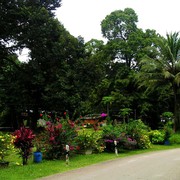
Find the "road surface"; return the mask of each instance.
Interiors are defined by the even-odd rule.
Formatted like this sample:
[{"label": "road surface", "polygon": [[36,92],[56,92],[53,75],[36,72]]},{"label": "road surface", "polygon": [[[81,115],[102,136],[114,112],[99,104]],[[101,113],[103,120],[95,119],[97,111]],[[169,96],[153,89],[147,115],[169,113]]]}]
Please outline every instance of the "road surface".
[{"label": "road surface", "polygon": [[176,149],[146,153],[138,155],[130,156],[125,158],[121,158],[97,164],[71,171],[59,174],[57,174],[43,178],[38,180],[180,180],[180,148]]}]

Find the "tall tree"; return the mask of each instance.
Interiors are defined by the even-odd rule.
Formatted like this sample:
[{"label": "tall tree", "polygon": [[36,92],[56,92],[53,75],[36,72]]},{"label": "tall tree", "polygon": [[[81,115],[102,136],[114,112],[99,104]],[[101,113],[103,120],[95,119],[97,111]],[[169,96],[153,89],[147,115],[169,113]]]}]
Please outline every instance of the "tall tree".
[{"label": "tall tree", "polygon": [[168,84],[170,86],[173,93],[174,99],[174,115],[175,119],[174,123],[175,127],[175,131],[179,131],[180,129],[180,42],[179,33],[175,32],[173,33],[167,34],[167,38],[159,37],[156,41],[156,43],[158,47],[157,49],[157,53],[156,58],[151,58],[147,56],[142,60],[141,65],[141,71],[139,74],[139,80],[141,85],[149,86],[148,87],[148,89],[151,90],[158,87],[160,84],[162,87],[163,83],[167,87]]},{"label": "tall tree", "polygon": [[131,33],[135,31],[137,28],[136,23],[138,22],[138,18],[134,10],[130,8],[125,8],[124,11],[120,10],[115,11],[105,17],[105,18],[101,23],[101,29],[104,37],[108,39],[108,40],[119,39],[124,40],[126,41]]}]

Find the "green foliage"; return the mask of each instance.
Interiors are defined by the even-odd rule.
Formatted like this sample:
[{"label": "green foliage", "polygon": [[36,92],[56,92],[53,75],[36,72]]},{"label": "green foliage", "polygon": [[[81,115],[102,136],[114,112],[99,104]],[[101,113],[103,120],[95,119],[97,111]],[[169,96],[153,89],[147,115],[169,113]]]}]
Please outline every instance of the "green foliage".
[{"label": "green foliage", "polygon": [[151,143],[156,144],[163,144],[165,140],[165,132],[162,130],[152,130],[149,132],[149,136]]},{"label": "green foliage", "polygon": [[162,118],[166,120],[167,121],[172,121],[174,116],[172,112],[166,112],[162,113]]},{"label": "green foliage", "polygon": [[75,141],[77,144],[80,150],[84,150],[91,149],[96,152],[101,152],[105,149],[103,148],[104,146],[101,138],[101,134],[97,131],[89,131],[89,132],[84,129],[83,130],[79,132],[77,137],[76,137]]},{"label": "green foliage", "polygon": [[120,135],[122,129],[120,125],[114,126],[110,124],[105,126],[102,128],[103,133],[102,131],[102,138],[105,139],[109,139],[113,140],[117,139]]},{"label": "green foliage", "polygon": [[4,162],[5,161],[5,157],[7,157],[11,151],[12,151],[14,147],[12,143],[13,139],[12,135],[7,133],[4,133],[0,131],[0,162]]},{"label": "green foliage", "polygon": [[174,134],[173,133],[169,139],[170,143],[171,144],[180,144],[180,133],[175,133]]},{"label": "green foliage", "polygon": [[109,40],[110,40],[114,39],[119,38],[123,40],[127,40],[128,37],[130,33],[136,29],[136,23],[138,22],[138,18],[136,14],[133,9],[129,8],[125,8],[124,11],[120,10],[117,10],[113,12],[109,15],[107,15],[105,19],[101,22],[101,26],[103,35],[105,37]]},{"label": "green foliage", "polygon": [[[113,142],[115,140],[119,139],[121,143],[121,148],[124,147],[125,147],[125,143],[133,144],[136,145],[137,148],[142,149],[150,148],[151,143],[148,135],[149,127],[146,125],[140,120],[134,120],[127,123],[125,123],[115,126],[110,125],[108,126],[103,127],[103,131],[102,135],[103,139],[109,140]],[[127,142],[130,141],[132,142]]]},{"label": "green foliage", "polygon": [[139,76],[138,80],[141,86],[143,86],[147,87],[147,91],[151,92],[158,88],[160,84],[164,87],[169,87],[169,92],[173,93],[174,101],[174,105],[175,111],[174,115],[175,119],[174,123],[175,127],[175,131],[178,131],[180,128],[180,107],[179,102],[180,104],[179,87],[179,76],[180,68],[179,64],[180,60],[179,58],[180,42],[179,33],[176,32],[174,33],[167,34],[166,38],[162,37],[159,37],[155,39],[155,46],[151,48],[150,49],[150,50],[154,49],[156,52],[156,56],[153,57],[147,56],[144,57],[141,62],[141,71],[139,72]]},{"label": "green foliage", "polygon": [[126,132],[129,136],[137,141],[137,146],[138,148],[143,149],[149,148],[151,143],[150,142],[148,134],[149,128],[148,126],[144,124],[141,120],[134,120],[130,121],[127,125],[126,123]]},{"label": "green foliage", "polygon": [[137,145],[139,149],[147,149],[151,147],[151,143],[148,135],[145,133],[146,134],[141,134],[138,139],[137,141],[138,145]]},{"label": "green foliage", "polygon": [[170,138],[173,133],[174,132],[173,127],[173,122],[171,121],[167,121],[164,126],[163,129],[165,133],[165,140],[168,140],[169,138],[169,136]]},{"label": "green foliage", "polygon": [[52,117],[47,115],[43,116],[46,117],[50,120],[48,121],[46,121],[43,131],[39,133],[35,139],[35,143],[36,149],[42,151],[44,155],[44,158],[49,159],[57,159],[65,157],[65,146],[68,145],[70,146],[70,149],[72,153],[75,148],[75,142],[74,140],[77,135],[76,129],[75,128],[75,124],[70,120],[69,120],[68,116],[66,116],[67,118],[65,119],[61,118],[61,120],[58,116],[53,119],[52,118]]}]

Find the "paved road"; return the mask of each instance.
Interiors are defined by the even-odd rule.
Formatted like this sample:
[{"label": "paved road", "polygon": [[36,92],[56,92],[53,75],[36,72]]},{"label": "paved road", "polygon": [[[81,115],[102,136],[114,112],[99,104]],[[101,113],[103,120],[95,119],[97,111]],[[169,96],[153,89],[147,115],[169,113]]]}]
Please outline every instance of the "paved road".
[{"label": "paved road", "polygon": [[180,148],[177,149],[154,152],[122,158],[94,165],[64,173],[46,177],[40,180],[180,180]]}]

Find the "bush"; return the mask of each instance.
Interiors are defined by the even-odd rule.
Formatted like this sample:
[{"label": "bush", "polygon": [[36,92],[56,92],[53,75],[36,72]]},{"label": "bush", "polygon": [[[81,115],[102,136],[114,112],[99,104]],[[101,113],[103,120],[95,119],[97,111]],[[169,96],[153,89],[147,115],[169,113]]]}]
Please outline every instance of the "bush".
[{"label": "bush", "polygon": [[130,138],[135,139],[137,143],[137,148],[141,149],[145,149],[150,148],[151,143],[148,135],[148,132],[150,128],[146,125],[140,120],[134,120],[130,121],[127,125],[126,123],[126,132]]},{"label": "bush", "polygon": [[173,133],[173,123],[170,121],[167,122],[167,124],[166,122],[163,128],[163,129],[165,133],[165,140],[168,140],[169,138]]},{"label": "bush", "polygon": [[12,149],[13,151],[13,145],[11,141],[12,141],[12,136],[10,134],[6,133],[0,132],[0,162],[4,162],[5,161],[5,157],[8,156],[11,151]]},{"label": "bush", "polygon": [[19,127],[21,128],[17,130],[13,133],[14,139],[13,143],[15,147],[19,149],[20,151],[20,156],[21,156],[23,161],[23,165],[26,165],[27,163],[27,161],[30,156],[32,152],[33,142],[34,137],[35,139],[35,135],[33,133],[31,129],[23,127]]},{"label": "bush", "polygon": [[[104,127],[103,129],[102,138],[105,140],[106,144],[106,150],[111,151],[113,150],[114,152],[114,146],[112,142],[114,142],[114,140],[117,140],[118,144],[117,146],[122,149],[123,148],[128,148],[132,149],[135,148],[144,149],[149,148],[151,143],[148,135],[149,127],[146,125],[140,120],[133,120],[128,123],[124,123],[119,125],[114,126],[110,125]],[[128,138],[132,140],[128,142]],[[120,141],[118,140],[119,138],[120,140]]]},{"label": "bush", "polygon": [[115,147],[114,142],[116,139],[117,143],[117,147],[120,151],[121,148],[122,150],[124,146],[124,142],[125,144],[127,137],[126,139],[125,133],[122,133],[123,130],[122,129],[121,125],[114,125],[116,126],[111,125],[107,125],[102,128],[103,132],[102,133],[102,138],[105,144],[105,151],[110,152],[114,152]]},{"label": "bush", "polygon": [[169,139],[170,144],[180,144],[180,133],[174,133],[174,135],[173,133]]},{"label": "bush", "polygon": [[75,140],[77,145],[79,148],[79,150],[85,151],[83,150],[91,149],[96,152],[102,152],[104,149],[104,145],[102,140],[101,135],[98,131],[88,131],[82,130],[82,132],[81,130]]},{"label": "bush", "polygon": [[165,140],[165,132],[162,130],[152,130],[149,132],[149,136],[151,143],[156,144],[163,144]]},{"label": "bush", "polygon": [[[74,145],[75,141],[74,140],[77,135],[77,133],[73,122],[67,119],[63,119],[55,118],[58,120],[55,122],[51,121],[47,121],[44,133],[44,137],[46,137],[42,142],[43,144],[37,146],[41,146],[45,149],[44,156],[47,159],[58,159],[64,157],[65,157],[65,146],[68,145],[69,145],[71,152],[73,152],[75,144]],[[42,138],[42,136],[39,137]]]},{"label": "bush", "polygon": [[122,131],[122,129],[120,125],[112,126],[114,125],[109,125],[105,126],[101,129],[103,130],[102,134],[102,138],[105,139],[112,139],[113,140],[119,138],[120,134]]}]

